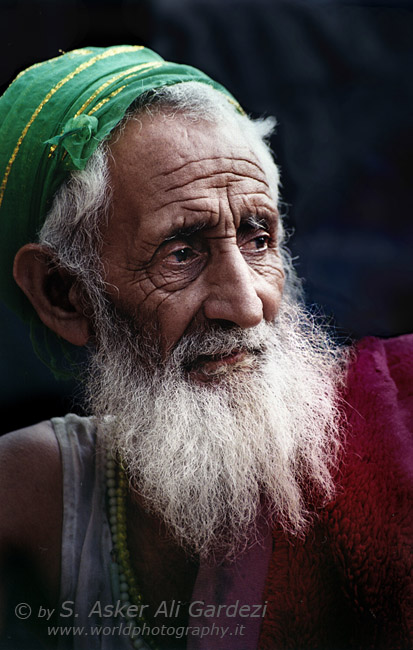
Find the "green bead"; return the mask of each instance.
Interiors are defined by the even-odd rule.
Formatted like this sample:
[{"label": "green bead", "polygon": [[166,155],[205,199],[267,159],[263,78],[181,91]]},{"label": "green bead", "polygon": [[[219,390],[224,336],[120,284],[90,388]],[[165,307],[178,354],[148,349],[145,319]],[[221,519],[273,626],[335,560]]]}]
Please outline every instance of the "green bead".
[{"label": "green bead", "polygon": [[[126,504],[128,481],[121,467],[116,480],[116,465],[113,458],[107,458],[106,465],[106,489],[108,497],[108,515],[113,546],[116,552],[117,560],[111,562],[113,576],[112,584],[116,584],[116,590],[127,610],[132,602],[136,605],[142,605],[142,598],[139,592],[131,564],[127,541],[127,527]],[[149,640],[145,643],[142,637],[131,639],[133,647],[143,649],[149,647],[153,648],[154,644]],[[132,632],[136,627],[134,617],[127,617],[131,622]],[[145,624],[145,617],[140,617],[141,624]]]}]

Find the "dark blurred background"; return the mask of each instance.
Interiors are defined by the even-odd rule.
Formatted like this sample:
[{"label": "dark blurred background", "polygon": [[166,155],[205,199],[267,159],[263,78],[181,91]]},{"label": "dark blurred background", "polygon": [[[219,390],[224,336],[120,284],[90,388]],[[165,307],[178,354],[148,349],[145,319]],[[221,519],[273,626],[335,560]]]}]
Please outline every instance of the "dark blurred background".
[{"label": "dark blurred background", "polygon": [[[0,1],[0,80],[2,92],[20,70],[35,62],[80,46],[140,43],[153,48],[166,58],[198,66],[229,88],[251,115],[276,115],[278,125],[272,145],[282,172],[282,210],[294,234],[290,242],[300,276],[305,277],[306,300],[327,315],[341,340],[369,335],[392,336],[413,331],[413,180],[413,6],[411,2],[384,2],[292,0],[102,0]],[[2,431],[19,427],[77,408],[73,382],[56,382],[51,373],[33,354],[26,328],[5,307],[1,306],[0,379],[1,383]]]}]

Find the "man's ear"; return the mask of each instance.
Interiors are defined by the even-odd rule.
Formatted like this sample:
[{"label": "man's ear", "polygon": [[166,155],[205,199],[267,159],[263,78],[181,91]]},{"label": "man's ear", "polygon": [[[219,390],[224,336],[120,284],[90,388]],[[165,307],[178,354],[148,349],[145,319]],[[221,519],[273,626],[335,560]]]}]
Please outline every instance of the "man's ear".
[{"label": "man's ear", "polygon": [[13,274],[16,282],[28,298],[42,321],[45,325],[66,340],[75,345],[82,346],[87,343],[92,334],[92,330],[89,319],[85,316],[84,304],[81,297],[80,288],[75,277],[63,269],[57,267],[48,249],[40,244],[26,244],[16,254],[14,262]]}]

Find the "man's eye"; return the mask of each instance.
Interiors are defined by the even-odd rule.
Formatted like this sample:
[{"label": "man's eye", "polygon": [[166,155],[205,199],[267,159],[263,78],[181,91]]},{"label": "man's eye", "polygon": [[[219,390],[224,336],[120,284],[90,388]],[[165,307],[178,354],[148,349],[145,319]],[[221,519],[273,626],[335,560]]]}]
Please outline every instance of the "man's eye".
[{"label": "man's eye", "polygon": [[194,253],[192,249],[188,247],[185,247],[171,252],[168,257],[172,257],[174,261],[181,263],[188,261],[194,256]]},{"label": "man's eye", "polygon": [[241,247],[241,250],[244,250],[245,252],[264,251],[268,249],[270,239],[269,235],[264,234],[253,238],[244,243]]},{"label": "man's eye", "polygon": [[256,249],[266,249],[268,246],[269,238],[266,234],[261,236],[257,237],[252,240],[255,244]]}]

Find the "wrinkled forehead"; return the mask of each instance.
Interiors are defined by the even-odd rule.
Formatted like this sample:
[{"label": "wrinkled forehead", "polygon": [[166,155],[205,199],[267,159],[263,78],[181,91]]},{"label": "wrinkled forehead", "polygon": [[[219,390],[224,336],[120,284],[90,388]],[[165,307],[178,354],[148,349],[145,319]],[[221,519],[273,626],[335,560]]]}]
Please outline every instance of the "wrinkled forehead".
[{"label": "wrinkled forehead", "polygon": [[155,196],[162,192],[169,192],[169,198],[178,193],[184,193],[202,186],[205,190],[209,187],[227,187],[230,192],[239,192],[248,191],[248,184],[254,183],[264,191],[268,190],[267,176],[259,157],[237,123],[217,123],[201,120],[195,122],[182,115],[163,115],[146,116],[128,121],[121,135],[111,143],[111,152],[110,171],[113,190],[118,199],[139,190],[144,191],[147,197]]}]

